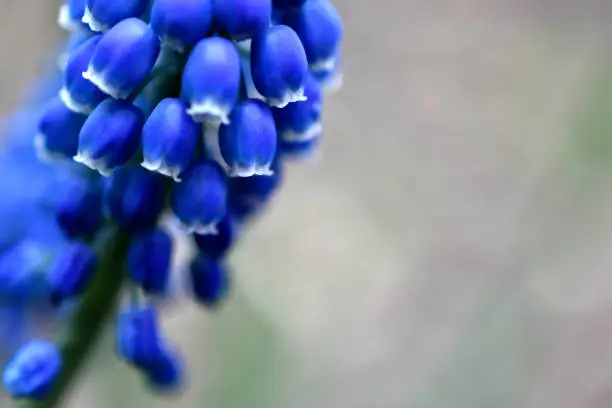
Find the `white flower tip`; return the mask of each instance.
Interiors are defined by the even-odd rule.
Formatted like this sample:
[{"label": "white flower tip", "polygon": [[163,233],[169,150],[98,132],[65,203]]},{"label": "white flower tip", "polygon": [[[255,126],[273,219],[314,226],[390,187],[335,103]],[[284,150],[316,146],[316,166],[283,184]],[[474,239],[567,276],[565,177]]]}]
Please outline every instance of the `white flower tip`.
[{"label": "white flower tip", "polygon": [[50,162],[54,161],[53,156],[46,146],[46,138],[44,134],[38,133],[34,138],[33,142],[36,154],[39,159],[43,162]]},{"label": "white flower tip", "polygon": [[103,159],[96,159],[92,158],[88,152],[83,152],[79,151],[72,159],[76,162],[82,164],[91,169],[96,171],[104,177],[108,177],[112,175],[113,169],[109,168],[106,164]]},{"label": "white flower tip", "polygon": [[107,82],[100,73],[96,72],[92,65],[90,64],[85,72],[81,73],[83,77],[92,83],[100,90],[104,93],[116,99],[125,99],[129,96],[130,92],[123,91],[114,87]]},{"label": "white flower tip", "polygon": [[298,102],[303,102],[307,100],[307,98],[304,94],[304,89],[303,87],[297,90],[289,90],[282,96],[278,98],[268,98],[268,104],[273,107],[280,108],[285,108],[288,104]]},{"label": "white flower tip", "polygon": [[306,130],[299,132],[290,129],[285,131],[280,134],[281,139],[286,142],[307,142],[313,140],[317,138],[322,134],[323,129],[322,122],[318,121],[309,126]]},{"label": "white flower tip", "polygon": [[179,176],[182,172],[179,167],[171,167],[165,164],[162,160],[156,161],[152,161],[144,160],[141,164],[142,167],[152,172],[155,172],[171,178],[176,182],[180,182],[182,181]]},{"label": "white flower tip", "polygon": [[342,71],[338,71],[333,73],[327,77],[321,80],[321,85],[326,92],[332,94],[337,92],[343,87],[344,77]]},{"label": "white flower tip", "polygon": [[107,31],[110,27],[107,25],[103,24],[94,18],[89,7],[86,7],[82,18],[82,22],[88,25],[91,31],[98,32],[102,32]]},{"label": "white flower tip", "polygon": [[92,108],[88,105],[79,103],[74,100],[67,89],[68,88],[62,87],[59,92],[60,99],[64,104],[67,108],[74,112],[83,114],[87,115],[92,112]]},{"label": "white flower tip", "polygon": [[189,234],[210,235],[217,235],[219,232],[217,226],[217,222],[206,225],[199,223],[187,224],[183,223],[181,224],[184,231]]},{"label": "white flower tip", "polygon": [[208,122],[214,124],[222,124],[226,125],[229,124],[229,113],[232,108],[225,107],[214,101],[208,100],[200,102],[192,102],[190,106],[187,110],[187,112],[195,122]]}]

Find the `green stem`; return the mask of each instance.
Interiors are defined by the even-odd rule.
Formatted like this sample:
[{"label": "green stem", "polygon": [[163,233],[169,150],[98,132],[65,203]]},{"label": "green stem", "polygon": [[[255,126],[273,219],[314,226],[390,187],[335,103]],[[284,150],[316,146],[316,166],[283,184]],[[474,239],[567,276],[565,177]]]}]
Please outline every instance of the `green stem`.
[{"label": "green stem", "polygon": [[63,362],[63,370],[50,395],[42,401],[25,401],[18,405],[21,408],[48,408],[59,407],[78,377],[79,372],[86,362],[90,353],[94,348],[106,324],[110,319],[118,301],[125,275],[123,265],[129,242],[129,234],[118,230],[109,235],[98,270],[78,309],[71,320],[67,335],[61,347]]}]

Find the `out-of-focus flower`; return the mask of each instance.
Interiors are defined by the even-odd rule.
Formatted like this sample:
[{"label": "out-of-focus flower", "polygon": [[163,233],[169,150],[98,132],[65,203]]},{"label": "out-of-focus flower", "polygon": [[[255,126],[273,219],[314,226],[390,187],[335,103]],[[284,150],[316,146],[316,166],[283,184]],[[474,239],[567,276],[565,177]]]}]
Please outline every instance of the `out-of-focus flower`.
[{"label": "out-of-focus flower", "polygon": [[[46,99],[48,104],[22,110],[6,123],[4,145],[0,152],[0,190],[0,304],[16,316],[30,304],[38,302],[58,313],[70,302],[77,310],[90,289],[98,296],[96,284],[121,274],[95,267],[111,268],[105,263],[109,232],[125,247],[122,256],[112,260],[114,267],[127,266],[127,282],[117,281],[130,289],[130,304],[119,312],[116,322],[116,354],[142,373],[146,385],[159,392],[178,391],[184,382],[184,362],[161,333],[153,297],[173,295],[169,288],[172,273],[183,273],[194,301],[210,309],[222,305],[230,290],[231,275],[228,257],[249,221],[268,207],[284,179],[283,164],[289,158],[311,154],[318,146],[322,133],[323,88],[339,77],[342,25],[337,12],[328,0],[67,0],[60,11],[60,24],[71,33],[61,57],[62,83],[52,80],[39,86],[37,100]],[[62,338],[54,345],[38,339],[24,345],[5,369],[4,384],[13,397],[43,398],[60,373]],[[175,236],[182,233],[194,243],[195,254],[184,271],[171,271]],[[162,224],[170,212],[180,225],[180,231],[170,235]]]},{"label": "out-of-focus flower", "polygon": [[5,368],[3,374],[3,382],[6,389],[13,398],[24,398],[41,399],[45,397],[50,390],[59,373],[62,364],[60,354],[56,346],[52,343],[40,340],[34,340],[21,347]]}]

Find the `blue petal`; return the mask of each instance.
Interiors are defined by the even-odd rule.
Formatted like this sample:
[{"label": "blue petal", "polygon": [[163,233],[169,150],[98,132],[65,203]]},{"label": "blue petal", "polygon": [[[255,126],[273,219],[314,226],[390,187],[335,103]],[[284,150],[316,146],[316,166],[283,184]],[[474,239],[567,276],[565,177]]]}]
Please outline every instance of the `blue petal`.
[{"label": "blue petal", "polygon": [[267,204],[279,187],[283,180],[284,171],[283,170],[282,161],[278,159],[274,161],[272,168],[273,172],[273,176],[255,176],[247,178],[234,178],[230,179],[229,188],[229,205],[231,213],[240,221],[244,221],[248,218],[257,213]]},{"label": "blue petal", "polygon": [[188,112],[195,120],[228,123],[228,116],[236,103],[239,94],[241,82],[241,69],[239,52],[231,41],[218,37],[211,37],[200,41],[192,51],[184,68],[182,79],[182,96],[190,105]]},{"label": "blue petal", "polygon": [[86,71],[82,75],[92,82],[103,92],[115,98],[124,99],[145,79],[154,66],[160,52],[160,42],[158,37],[146,23],[136,18],[131,18],[122,21],[103,35],[96,48]]},{"label": "blue petal", "polygon": [[212,261],[203,255],[199,255],[190,265],[190,272],[191,288],[197,302],[207,307],[216,307],[226,297],[229,287],[229,276],[228,271],[225,266],[215,261]]},{"label": "blue petal", "polygon": [[217,28],[226,33],[234,40],[239,41],[249,39],[267,30],[271,23],[272,5],[270,0],[225,0],[223,1],[215,1],[213,7],[214,20]]},{"label": "blue petal", "polygon": [[147,378],[150,386],[155,391],[165,393],[176,392],[181,388],[184,382],[183,365],[181,358],[174,352],[167,348],[163,348],[156,362],[146,369]]},{"label": "blue petal", "polygon": [[56,216],[59,224],[69,237],[91,237],[101,227],[103,219],[102,210],[102,191],[99,184],[85,178],[79,177],[71,177],[70,179],[63,182],[55,192],[55,198],[56,202],[55,207]]},{"label": "blue petal", "polygon": [[148,170],[155,171],[179,181],[179,176],[188,168],[194,155],[201,133],[201,129],[186,112],[186,106],[184,102],[178,99],[167,98],[159,103],[145,123],[142,133],[142,140],[144,160],[142,166]]},{"label": "blue petal", "polygon": [[230,116],[230,124],[221,126],[219,133],[219,142],[220,150],[224,160],[230,168],[230,176],[249,177],[255,175],[271,175],[270,167],[275,156],[277,139],[275,124],[271,111],[265,103],[254,99],[247,99],[237,105]]},{"label": "blue petal", "polygon": [[39,129],[38,134],[35,139],[35,145],[40,157],[49,157],[71,158],[77,153],[79,141],[79,134],[87,118],[85,115],[71,111],[65,105],[59,98],[55,98],[48,104],[44,113],[39,123]]},{"label": "blue petal", "polygon": [[141,368],[145,368],[153,366],[158,360],[163,350],[159,331],[157,314],[155,309],[150,307],[132,308],[130,307],[119,312],[116,325],[116,337],[115,341],[117,353],[129,363]]},{"label": "blue petal", "polygon": [[141,131],[144,120],[142,113],[134,106],[124,101],[108,99],[98,106],[86,120],[80,132],[78,152],[74,159],[78,162],[82,163],[103,175],[110,175],[115,168],[126,163],[132,157],[139,147]]},{"label": "blue petal", "polygon": [[58,255],[55,260],[47,275],[51,292],[51,299],[54,304],[59,304],[68,299],[80,295],[86,287],[94,273],[96,265],[96,257],[93,251],[88,245],[78,242],[74,242],[65,246]]},{"label": "blue petal", "polygon": [[318,137],[322,131],[321,117],[322,111],[322,94],[320,86],[314,75],[310,75],[305,90],[306,101],[303,101],[290,104],[283,108],[273,108],[272,110],[274,117],[279,138],[285,141],[306,141]]},{"label": "blue petal", "polygon": [[40,340],[33,340],[20,348],[12,358],[3,371],[3,379],[4,387],[13,398],[21,398],[42,399],[50,392],[55,381],[59,375],[62,364],[60,352],[54,344]]},{"label": "blue petal", "polygon": [[128,255],[128,260],[129,272],[132,280],[142,287],[145,293],[156,294],[163,294],[167,288],[169,278],[172,254],[172,241],[170,236],[164,231],[158,229],[135,237],[131,244]]},{"label": "blue petal", "polygon": [[92,37],[76,48],[68,59],[64,72],[64,84],[60,92],[60,96],[68,108],[76,112],[88,114],[101,102],[106,98],[106,95],[101,91],[92,83],[83,77],[83,73],[88,67],[93,54],[102,36],[98,35]]},{"label": "blue petal", "polygon": [[184,50],[195,45],[200,40],[204,38],[209,30],[212,18],[212,0],[154,0],[151,12],[151,25],[154,31],[161,37],[163,42],[180,51]]},{"label": "blue petal", "polygon": [[188,231],[204,234],[217,234],[217,223],[221,221],[226,214],[227,206],[227,186],[223,172],[214,161],[204,161],[195,165],[185,174],[184,181],[174,186],[171,202],[173,212]]},{"label": "blue petal", "polygon": [[111,217],[124,227],[133,231],[146,231],[152,229],[156,224],[165,204],[165,189],[163,177],[137,166],[128,165],[121,168],[109,178],[105,191],[105,201],[106,207]]},{"label": "blue petal", "polygon": [[139,17],[143,15],[147,8],[149,0],[87,0],[87,6],[84,12],[83,18],[83,22],[88,24],[91,30],[99,32],[106,31],[123,20],[132,17]]},{"label": "blue petal", "polygon": [[289,103],[305,100],[304,93],[304,88],[308,79],[308,63],[305,51],[296,32],[287,26],[279,25],[271,28],[265,33],[254,38],[251,47],[251,71],[254,84],[258,92],[268,99],[270,106],[283,107]]},{"label": "blue petal", "polygon": [[201,253],[211,260],[215,260],[224,258],[233,245],[237,237],[238,227],[232,217],[226,216],[218,225],[218,233],[215,235],[208,234],[206,235],[194,234],[194,239]]},{"label": "blue petal", "polygon": [[327,69],[333,60],[339,48],[343,35],[343,27],[341,18],[337,10],[329,0],[309,0],[302,7],[288,10],[282,15],[282,22],[295,30],[301,40],[307,55],[311,70],[316,71]]}]

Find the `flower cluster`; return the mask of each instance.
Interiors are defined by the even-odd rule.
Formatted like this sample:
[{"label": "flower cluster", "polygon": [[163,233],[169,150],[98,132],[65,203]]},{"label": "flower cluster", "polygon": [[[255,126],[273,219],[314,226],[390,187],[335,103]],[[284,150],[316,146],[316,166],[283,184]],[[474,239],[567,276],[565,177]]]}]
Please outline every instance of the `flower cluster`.
[{"label": "flower cluster", "polygon": [[[30,122],[11,127],[27,136],[8,137],[0,166],[10,166],[11,177],[0,179],[0,188],[11,193],[0,200],[0,294],[3,299],[30,299],[60,308],[76,304],[98,275],[108,272],[99,268],[111,229],[118,229],[130,238],[125,261],[127,271],[130,303],[119,311],[116,321],[116,350],[121,359],[142,372],[148,384],[160,390],[173,391],[181,386],[182,368],[177,354],[159,330],[155,298],[168,296],[175,237],[164,220],[172,219],[198,248],[185,273],[194,300],[209,308],[219,305],[228,291],[230,279],[226,258],[245,224],[266,206],[282,180],[283,166],[288,159],[310,155],[316,149],[322,133],[323,90],[334,88],[339,82],[342,24],[337,11],[329,0],[66,0],[59,13],[59,24],[71,33],[59,61],[62,76],[60,88],[42,110],[37,131],[27,128]],[[13,397],[44,398],[51,390],[63,367],[60,345],[44,340],[32,340],[20,348],[5,368],[3,376],[4,386]],[[26,147],[32,134],[39,161]]]}]

